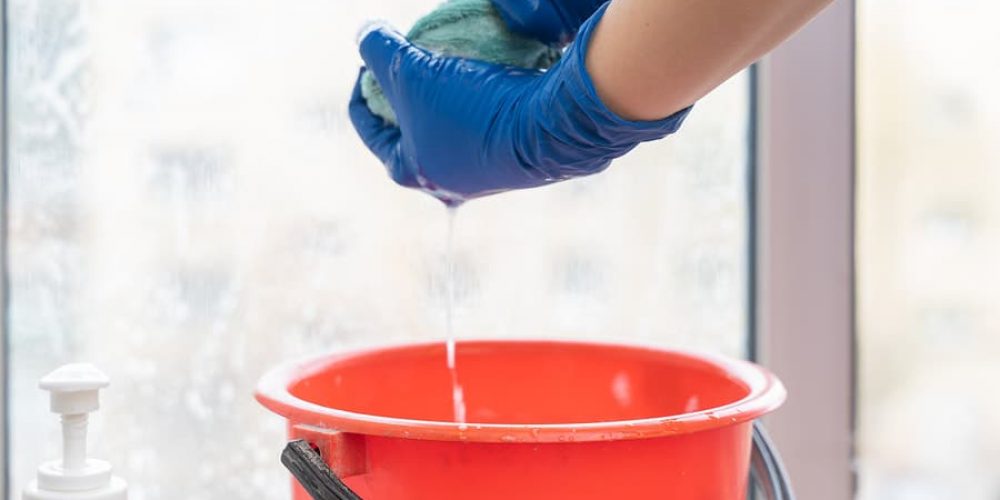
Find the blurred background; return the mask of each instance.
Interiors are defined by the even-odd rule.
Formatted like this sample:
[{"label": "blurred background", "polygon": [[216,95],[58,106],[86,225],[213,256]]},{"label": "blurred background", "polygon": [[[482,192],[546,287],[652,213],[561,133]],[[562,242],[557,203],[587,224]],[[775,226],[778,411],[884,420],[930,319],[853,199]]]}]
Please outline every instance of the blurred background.
[{"label": "blurred background", "polygon": [[[384,18],[405,28],[437,1],[129,1],[13,0],[10,4],[10,182],[12,491],[16,492],[57,449],[59,427],[36,380],[63,362],[85,358],[106,370],[113,382],[97,420],[94,454],[109,458],[129,481],[133,500],[283,498],[289,487],[277,457],[284,444],[284,424],[250,397],[258,376],[277,363],[320,352],[374,344],[444,338],[446,209],[430,196],[397,187],[356,137],[345,109],[360,63],[353,37],[366,18]],[[750,80],[741,74],[704,102],[676,139],[644,146],[606,174],[545,189],[473,201],[460,209],[456,220],[457,337],[551,337],[600,338],[717,350],[743,357],[746,343],[747,201]]]},{"label": "blurred background", "polygon": [[862,0],[858,1],[858,116],[857,223],[858,337],[858,467],[862,498],[869,500],[934,500],[943,498],[993,500],[1000,498],[1000,398],[996,385],[1000,380],[1000,94],[1000,32],[992,24],[1000,15],[1000,4],[982,0]]},{"label": "blurred background", "polygon": [[[434,6],[435,0],[366,2],[242,0],[8,0],[9,213],[10,498],[16,498],[38,463],[58,454],[59,429],[36,380],[61,363],[83,359],[97,364],[113,378],[96,421],[93,454],[110,459],[130,484],[132,500],[286,498],[287,478],[276,457],[284,441],[284,425],[250,398],[257,377],[278,362],[324,351],[444,337],[446,209],[426,195],[397,188],[356,137],[346,117],[346,102],[360,62],[353,38],[363,20],[382,17],[403,28]],[[863,500],[1000,499],[1000,402],[993,387],[1000,374],[1000,154],[1000,57],[986,48],[1000,46],[1000,7],[985,0],[858,0],[858,159],[857,172],[858,356],[857,435],[859,495]],[[680,133],[662,142],[645,145],[601,175],[547,188],[474,201],[459,210],[456,229],[458,337],[562,337],[608,339],[747,355],[750,338],[753,136],[752,78],[748,71],[733,78],[698,105]]]}]

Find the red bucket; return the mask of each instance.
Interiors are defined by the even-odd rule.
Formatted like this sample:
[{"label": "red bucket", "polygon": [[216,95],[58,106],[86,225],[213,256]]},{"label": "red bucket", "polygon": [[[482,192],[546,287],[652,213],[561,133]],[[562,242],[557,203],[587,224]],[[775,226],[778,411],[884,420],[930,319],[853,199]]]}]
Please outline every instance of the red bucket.
[{"label": "red bucket", "polygon": [[[412,345],[325,356],[279,367],[262,378],[256,396],[263,405],[289,420],[289,437],[314,443],[326,463],[364,500],[550,500],[662,499],[741,500],[746,494],[753,420],[778,407],[786,397],[784,388],[774,375],[751,363],[701,354],[617,345],[546,341],[476,341],[458,343],[456,364],[467,407],[467,425],[453,422],[452,384],[443,344]],[[308,500],[310,496],[296,484],[294,500]]]}]

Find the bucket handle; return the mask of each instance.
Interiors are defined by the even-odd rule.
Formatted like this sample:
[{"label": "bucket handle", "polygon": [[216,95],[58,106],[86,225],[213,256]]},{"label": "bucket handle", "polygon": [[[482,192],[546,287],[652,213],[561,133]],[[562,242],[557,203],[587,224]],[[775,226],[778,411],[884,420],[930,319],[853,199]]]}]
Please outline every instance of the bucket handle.
[{"label": "bucket handle", "polygon": [[294,476],[304,489],[316,500],[360,500],[362,499],[337,477],[322,458],[317,448],[303,440],[298,440],[288,443],[281,455],[281,461]]},{"label": "bucket handle", "polygon": [[751,477],[758,490],[762,492],[765,500],[794,500],[795,496],[792,490],[789,478],[777,451],[767,434],[761,422],[755,420],[753,427],[751,462]]},{"label": "bucket handle", "polygon": [[[362,500],[359,496],[340,480],[323,459],[317,449],[304,440],[289,442],[281,456],[281,461],[315,500]],[[780,457],[760,422],[755,421],[753,425],[751,460],[751,477],[755,485],[763,494],[765,500],[794,500],[795,497]]]}]

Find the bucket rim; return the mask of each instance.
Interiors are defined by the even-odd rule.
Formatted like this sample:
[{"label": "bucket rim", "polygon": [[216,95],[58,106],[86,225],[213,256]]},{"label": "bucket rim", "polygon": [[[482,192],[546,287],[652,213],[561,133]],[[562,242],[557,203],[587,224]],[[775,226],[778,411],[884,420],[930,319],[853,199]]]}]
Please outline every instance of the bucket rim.
[{"label": "bucket rim", "polygon": [[636,419],[593,422],[533,424],[467,423],[401,418],[369,414],[327,407],[299,398],[291,393],[290,388],[296,383],[339,361],[380,352],[443,347],[441,342],[405,343],[343,351],[336,351],[285,362],[266,372],[259,381],[254,396],[261,405],[288,420],[291,425],[308,427],[312,430],[411,439],[450,441],[511,443],[556,443],[605,441],[667,437],[732,426],[752,421],[780,407],[787,395],[784,385],[773,373],[758,364],[717,354],[685,349],[670,349],[639,344],[596,341],[534,339],[477,339],[457,341],[458,346],[486,346],[498,344],[545,345],[624,349],[662,354],[713,366],[748,389],[746,396],[730,403],[697,411],[665,416]]}]

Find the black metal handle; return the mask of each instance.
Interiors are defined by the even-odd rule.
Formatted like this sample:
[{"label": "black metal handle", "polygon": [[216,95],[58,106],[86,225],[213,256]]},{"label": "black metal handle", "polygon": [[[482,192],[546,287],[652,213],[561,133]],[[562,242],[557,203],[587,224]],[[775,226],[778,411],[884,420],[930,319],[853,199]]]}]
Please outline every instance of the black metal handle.
[{"label": "black metal handle", "polygon": [[[361,500],[361,498],[342,482],[325,463],[317,450],[303,440],[289,442],[282,454],[281,461],[315,500]],[[751,477],[755,485],[764,495],[766,500],[795,500],[789,480],[779,456],[760,422],[754,422],[753,429],[751,463]]]},{"label": "black metal handle", "polygon": [[340,480],[326,464],[317,450],[304,440],[299,440],[288,443],[281,456],[281,461],[295,477],[302,486],[316,500],[360,500],[362,499]]},{"label": "black metal handle", "polygon": [[795,499],[788,476],[776,449],[770,440],[762,425],[758,420],[753,423],[753,442],[751,458],[751,477],[758,490],[764,494],[765,500],[791,500]]}]

